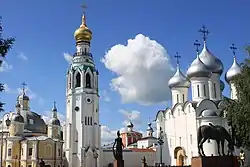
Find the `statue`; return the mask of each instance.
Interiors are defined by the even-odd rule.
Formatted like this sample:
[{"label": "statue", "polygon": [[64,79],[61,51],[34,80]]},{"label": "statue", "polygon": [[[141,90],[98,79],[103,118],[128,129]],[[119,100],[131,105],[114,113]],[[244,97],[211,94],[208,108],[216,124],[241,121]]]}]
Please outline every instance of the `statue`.
[{"label": "statue", "polygon": [[234,148],[233,140],[229,133],[228,132],[224,127],[218,125],[214,125],[211,123],[208,124],[210,125],[203,125],[198,128],[197,136],[198,140],[198,152],[200,156],[207,156],[204,154],[203,145],[206,140],[211,140],[209,139],[216,140],[218,148],[218,154],[221,155],[220,152],[220,144],[222,149],[222,153],[223,157],[225,155],[224,150],[224,143],[226,139],[228,143],[228,155],[232,155]]},{"label": "statue", "polygon": [[[113,145],[113,152],[114,158],[118,161],[119,161],[123,160],[123,155],[122,150],[124,147],[123,142],[122,144],[122,139],[120,137],[120,131],[117,131],[117,138],[116,138],[114,143]],[[115,145],[116,147],[116,149],[114,149]]]},{"label": "statue", "polygon": [[45,167],[45,163],[41,157],[39,164],[40,167]]}]

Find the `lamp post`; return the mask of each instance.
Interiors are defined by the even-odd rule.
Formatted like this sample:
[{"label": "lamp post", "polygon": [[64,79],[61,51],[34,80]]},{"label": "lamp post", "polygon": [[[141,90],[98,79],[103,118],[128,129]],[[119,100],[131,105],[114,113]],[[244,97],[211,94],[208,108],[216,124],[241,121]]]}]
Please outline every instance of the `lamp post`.
[{"label": "lamp post", "polygon": [[164,165],[162,161],[162,146],[164,143],[163,138],[163,136],[164,138],[162,129],[160,126],[160,134],[158,138],[158,143],[160,146],[160,162],[159,166],[161,167],[165,166]]},{"label": "lamp post", "polygon": [[5,113],[3,116],[1,122],[0,120],[1,126],[1,152],[0,163],[0,167],[2,167],[2,163],[3,153],[3,139],[4,133],[3,135],[4,131],[3,132],[4,125],[3,127],[4,120],[4,116],[7,115],[7,120],[6,118],[5,123],[7,127],[10,126],[11,121],[10,121],[9,117],[9,113]]}]

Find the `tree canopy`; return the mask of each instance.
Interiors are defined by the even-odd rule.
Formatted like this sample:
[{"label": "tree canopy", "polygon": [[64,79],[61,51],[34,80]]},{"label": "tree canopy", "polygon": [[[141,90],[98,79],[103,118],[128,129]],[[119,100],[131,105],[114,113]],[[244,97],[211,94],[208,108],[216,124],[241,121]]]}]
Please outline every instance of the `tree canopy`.
[{"label": "tree canopy", "polygon": [[236,142],[236,146],[240,147],[244,147],[248,149],[250,149],[250,83],[250,46],[248,46],[244,49],[248,52],[248,56],[242,64],[241,63],[242,69],[242,73],[239,75],[234,77],[232,82],[235,86],[237,91],[237,100],[233,100],[225,99],[230,103],[226,106],[227,116],[227,117],[229,124],[232,128],[233,132],[233,136]]},{"label": "tree canopy", "polygon": [[[15,41],[15,38],[3,38],[2,34],[3,32],[3,27],[1,23],[2,19],[0,15],[0,58],[3,58],[1,59],[0,60],[0,67],[3,61],[2,59],[5,58],[5,57],[10,49],[11,49]],[[4,91],[4,87],[3,83],[0,83],[0,92]],[[0,102],[0,112],[3,111],[3,107],[4,103],[2,102]]]}]

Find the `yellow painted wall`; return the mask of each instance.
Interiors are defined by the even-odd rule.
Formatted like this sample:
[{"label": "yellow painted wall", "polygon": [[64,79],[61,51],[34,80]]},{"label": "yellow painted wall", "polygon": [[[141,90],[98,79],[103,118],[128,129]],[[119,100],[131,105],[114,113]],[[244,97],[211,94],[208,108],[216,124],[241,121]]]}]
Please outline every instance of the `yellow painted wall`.
[{"label": "yellow painted wall", "polygon": [[41,141],[39,142],[38,151],[38,156],[40,160],[40,158],[47,159],[53,159],[54,155],[55,148],[54,150],[55,144],[51,141],[47,140],[45,141]]},{"label": "yellow painted wall", "polygon": [[[20,150],[20,145],[19,141],[14,141],[12,145],[12,147],[10,143],[8,143],[7,148],[7,153],[6,153],[8,158],[11,159],[13,159],[13,162],[7,162],[5,163],[5,167],[8,167],[8,165],[11,165],[11,167],[19,167]],[[8,149],[10,148],[12,149],[11,152],[11,157],[8,157]]]}]

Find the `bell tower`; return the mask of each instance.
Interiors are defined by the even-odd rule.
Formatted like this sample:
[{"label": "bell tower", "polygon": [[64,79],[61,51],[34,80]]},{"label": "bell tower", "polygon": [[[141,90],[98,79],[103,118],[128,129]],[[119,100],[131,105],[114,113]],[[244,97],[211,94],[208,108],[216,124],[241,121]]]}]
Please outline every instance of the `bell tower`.
[{"label": "bell tower", "polygon": [[[72,57],[72,63],[68,69],[66,77],[67,81],[66,92],[66,125],[65,129],[66,133],[65,138],[65,149],[67,162],[69,167],[73,167],[77,166],[81,167],[94,166],[95,162],[94,152],[99,152],[100,144],[100,139],[99,108],[98,80],[98,72],[95,66],[90,46],[92,37],[92,31],[88,27],[86,23],[86,15],[84,11],[82,18],[82,22],[79,28],[75,31],[74,36],[76,43],[76,53]],[[85,8],[87,6],[82,6]]]}]

